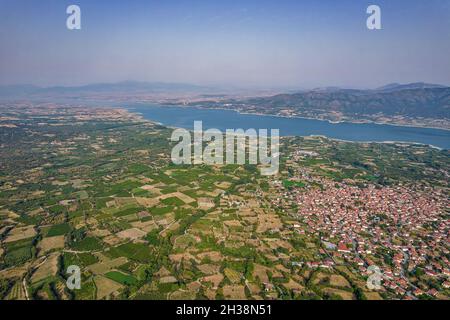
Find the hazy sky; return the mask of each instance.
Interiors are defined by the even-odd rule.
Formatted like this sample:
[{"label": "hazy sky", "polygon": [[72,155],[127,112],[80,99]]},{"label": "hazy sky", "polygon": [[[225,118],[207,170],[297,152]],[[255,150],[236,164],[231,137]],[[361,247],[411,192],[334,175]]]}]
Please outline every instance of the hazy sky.
[{"label": "hazy sky", "polygon": [[[209,0],[199,1],[149,0],[145,1],[131,0],[0,0],[0,84],[74,85],[98,82],[110,82],[126,80],[177,82],[212,85],[258,86],[271,87],[294,86],[304,88],[322,86],[374,87],[391,82],[410,82],[423,81],[450,85],[450,0],[321,0],[253,0]],[[66,27],[66,7],[71,4],[80,5],[82,14],[82,30],[69,31]],[[378,4],[382,10],[382,30],[371,31],[366,28],[366,9],[371,4]]]}]

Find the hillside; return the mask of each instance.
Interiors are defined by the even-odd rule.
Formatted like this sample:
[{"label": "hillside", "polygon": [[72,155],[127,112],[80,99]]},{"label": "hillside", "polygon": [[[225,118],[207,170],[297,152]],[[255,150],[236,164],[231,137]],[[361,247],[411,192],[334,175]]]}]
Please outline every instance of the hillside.
[{"label": "hillside", "polygon": [[369,122],[379,122],[395,124],[444,128],[450,129],[450,87],[446,87],[421,83],[406,85],[393,84],[374,90],[363,90],[334,88],[330,89],[317,89],[289,94],[281,94],[269,97],[259,97],[248,99],[220,101],[205,101],[191,104],[207,108],[230,108],[242,112],[267,114],[294,117],[304,117],[334,121]]},{"label": "hillside", "polygon": [[255,104],[265,109],[270,108],[274,110],[278,110],[289,107],[295,110],[319,110],[340,112],[347,115],[369,115],[381,113],[388,115],[402,115],[412,117],[450,118],[450,88],[427,88],[425,89],[411,89],[385,92],[375,91],[342,90],[330,92],[320,92],[314,91],[291,94],[284,94],[266,98],[257,98],[246,101],[247,104]]}]

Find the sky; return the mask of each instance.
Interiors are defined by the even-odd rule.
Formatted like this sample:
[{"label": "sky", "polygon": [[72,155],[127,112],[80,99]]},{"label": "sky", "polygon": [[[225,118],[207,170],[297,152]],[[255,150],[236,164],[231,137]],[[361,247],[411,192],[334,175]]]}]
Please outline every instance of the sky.
[{"label": "sky", "polygon": [[[31,84],[43,86],[62,85],[66,86],[129,80],[144,81],[177,82],[205,85],[276,88],[286,87],[307,88],[331,86],[371,88],[394,82],[426,82],[450,85],[450,0],[230,0],[43,0],[0,0],[0,85],[17,84]],[[68,30],[66,26],[66,7],[76,3],[81,9],[81,30]],[[367,7],[372,4],[380,5],[382,30],[367,30]]]}]

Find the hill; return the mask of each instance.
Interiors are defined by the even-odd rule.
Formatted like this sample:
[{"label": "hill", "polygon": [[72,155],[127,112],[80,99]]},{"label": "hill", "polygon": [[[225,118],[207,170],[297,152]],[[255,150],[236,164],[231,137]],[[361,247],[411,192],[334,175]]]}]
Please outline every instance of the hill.
[{"label": "hill", "polygon": [[30,85],[18,85],[0,86],[0,97],[15,98],[29,98],[52,95],[56,96],[67,95],[81,95],[79,96],[98,94],[120,94],[141,93],[139,94],[164,93],[199,92],[208,92],[212,88],[201,86],[182,83],[146,82],[130,81],[121,81],[123,82],[111,83],[99,83],[80,86],[63,86],[41,87]]},{"label": "hill", "polygon": [[278,111],[287,108],[297,111],[307,110],[314,111],[338,112],[343,114],[356,116],[361,115],[366,115],[383,114],[389,116],[394,116],[398,115],[412,117],[441,118],[450,118],[450,88],[447,87],[423,88],[396,90],[394,88],[382,90],[352,90],[318,91],[311,91],[292,94],[282,94],[266,98],[256,98],[245,101],[245,104],[253,105],[266,110]]}]

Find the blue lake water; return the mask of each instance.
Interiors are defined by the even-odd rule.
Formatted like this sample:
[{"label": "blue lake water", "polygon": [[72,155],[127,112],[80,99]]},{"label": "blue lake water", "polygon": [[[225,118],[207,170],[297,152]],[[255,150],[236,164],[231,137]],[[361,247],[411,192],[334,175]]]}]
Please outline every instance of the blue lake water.
[{"label": "blue lake water", "polygon": [[216,128],[224,131],[228,129],[247,129],[251,128],[258,129],[280,129],[280,136],[301,136],[320,135],[335,139],[360,142],[367,141],[384,142],[388,141],[411,142],[426,144],[445,149],[450,149],[450,131],[437,129],[409,127],[377,124],[333,123],[317,120],[297,118],[285,118],[273,116],[243,114],[230,110],[216,110],[191,107],[162,106],[158,105],[131,105],[128,110],[142,114],[145,119],[158,122],[167,126],[193,129],[194,121],[203,121],[203,129]]}]

